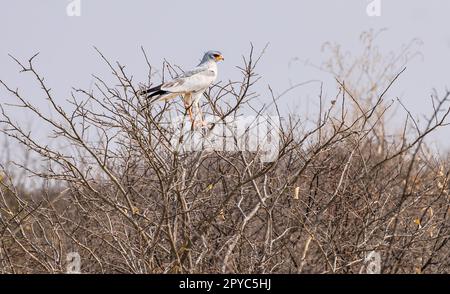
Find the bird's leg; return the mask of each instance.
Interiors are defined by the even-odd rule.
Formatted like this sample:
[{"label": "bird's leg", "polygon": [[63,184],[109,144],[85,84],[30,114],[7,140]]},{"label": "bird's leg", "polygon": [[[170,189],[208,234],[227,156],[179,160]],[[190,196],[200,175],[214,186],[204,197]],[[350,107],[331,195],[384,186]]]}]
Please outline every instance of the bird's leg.
[{"label": "bird's leg", "polygon": [[194,115],[193,117],[192,106],[192,97],[190,93],[187,93],[182,96],[185,108],[189,115],[191,123],[192,123],[192,128],[194,127],[195,119]]},{"label": "bird's leg", "polygon": [[190,120],[193,122],[191,123],[195,123],[195,117],[193,116],[192,107],[189,106],[188,111],[190,118]]},{"label": "bird's leg", "polygon": [[190,118],[190,120],[192,124],[192,129],[195,125],[195,119],[193,115],[192,108],[191,102],[190,104],[189,101],[185,100],[184,99],[184,104],[185,108],[187,111]]},{"label": "bird's leg", "polygon": [[207,121],[206,123],[203,119],[203,114],[200,106],[199,105],[199,101],[195,101],[194,103],[195,109],[195,113],[196,117],[198,115],[200,120],[199,125],[203,127],[206,126],[207,126]]}]

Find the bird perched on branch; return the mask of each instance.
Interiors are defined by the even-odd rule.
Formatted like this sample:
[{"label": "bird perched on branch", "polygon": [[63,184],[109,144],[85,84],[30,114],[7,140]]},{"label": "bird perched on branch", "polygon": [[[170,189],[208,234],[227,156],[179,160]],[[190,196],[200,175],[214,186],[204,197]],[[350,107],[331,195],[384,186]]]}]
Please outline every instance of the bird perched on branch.
[{"label": "bird perched on branch", "polygon": [[[225,59],[224,58],[220,51],[207,51],[204,55],[199,65],[192,70],[187,72],[172,80],[140,92],[140,93],[150,99],[149,104],[159,100],[169,100],[181,96],[187,111],[193,124],[195,124],[195,118],[199,113],[202,124],[203,123],[201,111],[199,105],[199,101],[204,93],[208,88],[217,78],[217,62]],[[195,112],[193,115],[192,107],[194,107]]]}]

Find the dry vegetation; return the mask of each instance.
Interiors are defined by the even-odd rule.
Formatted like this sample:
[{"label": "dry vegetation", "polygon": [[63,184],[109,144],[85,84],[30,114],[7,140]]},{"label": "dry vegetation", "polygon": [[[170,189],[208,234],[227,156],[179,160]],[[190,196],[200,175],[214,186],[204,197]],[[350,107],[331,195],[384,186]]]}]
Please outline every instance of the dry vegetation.
[{"label": "dry vegetation", "polygon": [[[355,66],[340,65],[355,71],[365,71],[375,85],[358,88],[358,82],[348,80],[348,72],[335,72],[339,91],[330,104],[321,93],[321,110],[313,127],[295,115],[280,117],[280,142],[276,161],[262,163],[259,152],[232,152],[205,150],[194,152],[180,152],[173,143],[174,129],[165,122],[169,114],[181,109],[178,101],[155,105],[140,111],[145,102],[137,95],[139,88],[119,63],[112,64],[101,54],[116,80],[112,85],[97,77],[95,90],[74,89],[70,109],[62,109],[34,65],[35,59],[24,62],[16,60],[22,72],[38,82],[54,113],[46,115],[19,91],[1,81],[20,107],[39,116],[42,123],[50,124],[54,130],[52,136],[72,149],[53,147],[35,137],[14,120],[8,107],[2,105],[3,132],[45,163],[45,168],[23,164],[14,167],[42,180],[42,188],[31,190],[15,181],[12,170],[3,168],[0,183],[0,273],[66,273],[68,252],[78,252],[81,258],[81,272],[88,273],[357,273],[370,271],[370,257],[379,254],[381,273],[450,273],[450,228],[449,163],[428,152],[424,139],[437,128],[445,126],[449,112],[449,92],[431,96],[433,113],[423,128],[409,114],[399,135],[386,135],[384,118],[396,102],[389,95],[389,89],[403,73],[400,58],[381,61],[372,55],[355,62]],[[202,109],[223,119],[235,118],[244,110],[251,111],[254,84],[258,79],[255,69],[259,59],[253,52],[243,60],[241,81],[216,84],[208,94]],[[194,130],[205,137],[216,125],[210,125],[208,129]],[[273,96],[273,107],[276,111],[279,97]],[[254,115],[262,115],[266,109],[256,109]],[[336,64],[328,63],[328,70],[336,69]],[[369,45],[365,50],[372,53],[374,48]],[[387,68],[384,73],[375,68]]]}]

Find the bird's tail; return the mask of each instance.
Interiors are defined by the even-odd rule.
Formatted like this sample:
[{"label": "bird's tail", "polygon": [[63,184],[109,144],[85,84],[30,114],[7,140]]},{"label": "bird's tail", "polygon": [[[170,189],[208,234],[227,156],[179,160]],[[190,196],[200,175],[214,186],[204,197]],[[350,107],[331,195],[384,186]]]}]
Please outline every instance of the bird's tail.
[{"label": "bird's tail", "polygon": [[177,96],[177,94],[166,91],[161,89],[162,84],[158,86],[147,89],[139,91],[139,95],[143,96],[147,98],[146,103],[147,104],[142,107],[141,107],[140,111],[147,109],[151,104],[159,100],[167,100]]},{"label": "bird's tail", "polygon": [[158,85],[160,86],[153,87],[148,89],[142,90],[139,91],[139,95],[145,96],[147,98],[151,98],[156,96],[160,96],[168,93],[167,91],[161,90],[161,86],[163,85]]}]

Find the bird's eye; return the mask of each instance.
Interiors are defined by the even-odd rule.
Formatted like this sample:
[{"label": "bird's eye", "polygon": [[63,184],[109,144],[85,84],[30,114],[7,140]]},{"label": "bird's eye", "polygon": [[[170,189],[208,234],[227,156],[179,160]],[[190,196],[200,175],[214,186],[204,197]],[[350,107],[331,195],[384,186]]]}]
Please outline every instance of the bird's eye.
[{"label": "bird's eye", "polygon": [[218,58],[219,56],[219,54],[213,54],[213,57]]}]

